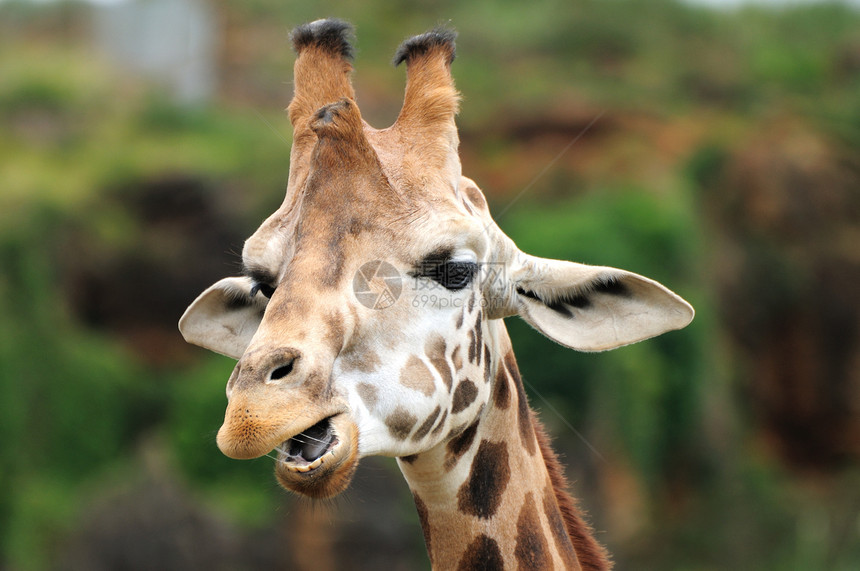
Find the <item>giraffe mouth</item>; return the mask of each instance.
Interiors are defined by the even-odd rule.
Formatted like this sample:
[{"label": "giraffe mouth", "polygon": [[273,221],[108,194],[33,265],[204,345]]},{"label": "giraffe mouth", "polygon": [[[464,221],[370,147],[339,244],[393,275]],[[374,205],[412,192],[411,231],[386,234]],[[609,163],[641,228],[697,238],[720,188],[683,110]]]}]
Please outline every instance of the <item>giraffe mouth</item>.
[{"label": "giraffe mouth", "polygon": [[289,471],[304,473],[318,468],[328,459],[333,459],[335,449],[340,441],[335,433],[331,421],[333,417],[327,417],[302,432],[283,442],[278,448],[278,459]]},{"label": "giraffe mouth", "polygon": [[358,464],[358,429],[348,413],[343,412],[325,418],[281,443],[276,449],[278,457],[275,469],[276,478],[285,489],[314,498],[326,498],[335,496],[347,488]]}]

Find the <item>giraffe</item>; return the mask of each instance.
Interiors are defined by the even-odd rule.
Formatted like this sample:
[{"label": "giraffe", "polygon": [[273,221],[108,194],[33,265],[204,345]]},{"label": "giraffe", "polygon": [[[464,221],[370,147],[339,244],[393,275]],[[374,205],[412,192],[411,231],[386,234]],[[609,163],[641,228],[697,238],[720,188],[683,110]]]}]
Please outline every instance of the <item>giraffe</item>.
[{"label": "giraffe", "polygon": [[333,497],[348,487],[360,458],[372,455],[395,457],[412,493],[432,567],[438,569],[607,569],[611,561],[568,493],[563,470],[527,400],[503,318],[518,315],[547,337],[578,351],[604,351],[686,326],[695,315],[690,305],[656,281],[622,270],[540,258],[522,253],[493,221],[481,189],[461,173],[455,117],[460,101],[451,76],[456,33],[444,27],[408,39],[396,50],[395,64],[406,63],[407,77],[403,106],[393,126],[377,131],[362,119],[351,83],[352,28],[344,21],[329,19],[298,26],[290,35],[295,52],[294,95],[287,109],[294,133],[285,201],[243,245],[243,275],[220,280],[193,301],[179,322],[185,340],[238,360],[226,386],[228,405],[215,441],[225,455],[242,460],[276,452],[275,476],[283,488],[311,498]]}]

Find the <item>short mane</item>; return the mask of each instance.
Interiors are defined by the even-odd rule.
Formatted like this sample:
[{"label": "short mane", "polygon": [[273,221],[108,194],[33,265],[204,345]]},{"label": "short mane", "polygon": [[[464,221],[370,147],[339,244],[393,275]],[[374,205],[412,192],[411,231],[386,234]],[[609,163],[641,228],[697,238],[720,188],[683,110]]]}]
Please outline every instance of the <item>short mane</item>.
[{"label": "short mane", "polygon": [[592,528],[584,519],[575,499],[567,492],[568,482],[564,473],[564,469],[550,443],[550,438],[535,413],[531,410],[531,420],[546,467],[554,490],[557,503],[562,514],[567,531],[575,550],[576,555],[583,570],[604,571],[612,569],[612,563],[606,550],[594,540]]}]

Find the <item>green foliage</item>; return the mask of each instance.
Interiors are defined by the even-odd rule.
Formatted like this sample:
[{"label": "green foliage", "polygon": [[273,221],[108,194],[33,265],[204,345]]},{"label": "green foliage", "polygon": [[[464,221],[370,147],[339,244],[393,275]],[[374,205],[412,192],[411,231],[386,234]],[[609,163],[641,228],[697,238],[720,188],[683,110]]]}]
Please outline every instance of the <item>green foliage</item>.
[{"label": "green foliage", "polygon": [[[70,313],[61,268],[68,266],[65,256],[88,256],[107,249],[134,252],[148,229],[130,215],[123,191],[131,182],[174,172],[191,172],[205,178],[219,178],[240,188],[283,188],[289,146],[266,126],[267,120],[252,113],[221,114],[211,109],[181,110],[158,93],[131,85],[121,99],[110,87],[117,79],[82,55],[35,50],[26,57],[7,52],[0,56],[0,177],[4,181],[0,199],[0,379],[0,510],[0,559],[18,569],[42,569],[52,563],[45,546],[55,543],[81,514],[91,481],[102,481],[109,490],[140,470],[142,447],[152,435],[163,435],[173,464],[221,499],[221,505],[243,521],[259,524],[272,516],[271,462],[265,459],[249,465],[227,460],[214,445],[214,433],[223,418],[223,385],[233,365],[214,357],[170,375],[142,364],[117,342],[80,324]],[[265,193],[234,200],[233,215],[260,219],[272,206]],[[82,235],[99,246],[91,252],[76,251],[73,237]]]},{"label": "green foliage", "polygon": [[50,228],[50,214],[30,221],[33,234],[0,237],[0,263],[4,269],[0,281],[0,315],[0,390],[4,395],[0,412],[3,418],[0,457],[4,466],[0,499],[0,521],[12,531],[3,537],[5,551],[13,557],[23,559],[39,551],[33,532],[43,541],[52,529],[64,522],[74,508],[74,495],[62,496],[60,490],[80,483],[115,460],[138,427],[129,424],[127,416],[132,404],[143,405],[139,372],[112,344],[76,328],[59,302],[49,261],[36,249],[50,243],[51,236],[42,234]]},{"label": "green foliage", "polygon": [[46,253],[58,239],[57,213],[45,209],[27,223],[28,233],[11,235],[0,232],[0,322],[0,419],[0,465],[0,527],[9,530],[0,537],[0,548],[17,569],[38,569],[50,562],[43,546],[52,542],[79,514],[89,481],[103,478],[109,487],[118,485],[117,468],[121,477],[140,462],[141,447],[154,434],[163,435],[172,451],[172,462],[204,488],[212,487],[223,507],[245,522],[259,524],[272,515],[271,462],[266,459],[253,463],[253,467],[224,458],[214,445],[214,432],[223,417],[223,385],[233,364],[213,357],[177,375],[144,369],[120,346],[73,323],[61,300],[56,271]]}]

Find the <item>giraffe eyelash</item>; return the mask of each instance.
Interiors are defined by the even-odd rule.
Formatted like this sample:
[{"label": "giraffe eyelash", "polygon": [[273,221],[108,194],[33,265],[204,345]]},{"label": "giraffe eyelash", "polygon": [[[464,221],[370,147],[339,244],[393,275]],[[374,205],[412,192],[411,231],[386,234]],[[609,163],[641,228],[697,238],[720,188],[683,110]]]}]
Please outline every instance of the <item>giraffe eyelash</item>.
[{"label": "giraffe eyelash", "polygon": [[255,297],[258,292],[268,299],[270,300],[276,289],[277,288],[265,283],[255,283],[250,290],[249,294],[251,298]]}]

